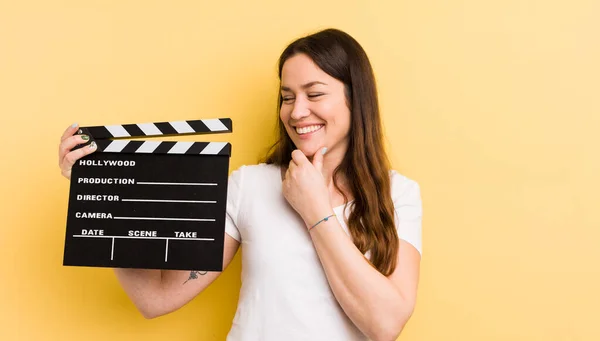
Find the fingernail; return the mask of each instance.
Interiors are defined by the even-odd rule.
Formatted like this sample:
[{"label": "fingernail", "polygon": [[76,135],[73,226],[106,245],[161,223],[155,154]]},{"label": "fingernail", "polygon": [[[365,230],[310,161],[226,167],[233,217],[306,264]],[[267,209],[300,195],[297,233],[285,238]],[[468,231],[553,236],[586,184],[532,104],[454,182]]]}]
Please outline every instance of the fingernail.
[{"label": "fingernail", "polygon": [[88,139],[89,141],[89,136],[87,135],[81,135],[81,137],[82,139],[87,141]]},{"label": "fingernail", "polygon": [[327,147],[323,148],[321,152],[323,155],[327,152],[327,148],[325,148]]},{"label": "fingernail", "polygon": [[94,149],[96,148],[96,144],[95,141],[92,141],[89,146],[90,149]]},{"label": "fingernail", "polygon": [[78,125],[78,123],[74,123],[70,126],[73,128],[77,127]]}]

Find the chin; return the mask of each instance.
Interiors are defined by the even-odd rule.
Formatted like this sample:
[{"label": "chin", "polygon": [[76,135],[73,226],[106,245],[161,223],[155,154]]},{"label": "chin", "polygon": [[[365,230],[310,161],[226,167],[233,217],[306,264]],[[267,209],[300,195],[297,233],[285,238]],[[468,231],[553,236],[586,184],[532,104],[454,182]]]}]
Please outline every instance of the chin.
[{"label": "chin", "polygon": [[311,157],[317,152],[317,148],[310,148],[308,149],[304,148],[306,149],[301,149],[301,150],[307,157]]},{"label": "chin", "polygon": [[305,156],[310,157],[311,157],[318,151],[319,147],[317,146],[308,146],[296,145],[297,147]]}]

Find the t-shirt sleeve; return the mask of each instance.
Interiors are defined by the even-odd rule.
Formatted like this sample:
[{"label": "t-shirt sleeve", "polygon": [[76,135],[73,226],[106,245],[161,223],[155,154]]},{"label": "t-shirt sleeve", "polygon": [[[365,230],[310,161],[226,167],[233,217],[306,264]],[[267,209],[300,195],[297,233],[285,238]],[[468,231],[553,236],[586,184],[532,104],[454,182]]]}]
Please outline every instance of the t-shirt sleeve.
[{"label": "t-shirt sleeve", "polygon": [[228,180],[227,196],[226,211],[225,232],[233,238],[240,242],[241,242],[241,234],[239,228],[239,213],[242,189],[241,191],[241,186],[243,178],[243,171],[244,165],[238,169],[232,172],[229,177]]},{"label": "t-shirt sleeve", "polygon": [[422,254],[422,203],[419,183],[398,173],[394,172],[392,179],[392,197],[396,215],[395,219],[397,231],[399,238],[404,240],[412,245]]}]

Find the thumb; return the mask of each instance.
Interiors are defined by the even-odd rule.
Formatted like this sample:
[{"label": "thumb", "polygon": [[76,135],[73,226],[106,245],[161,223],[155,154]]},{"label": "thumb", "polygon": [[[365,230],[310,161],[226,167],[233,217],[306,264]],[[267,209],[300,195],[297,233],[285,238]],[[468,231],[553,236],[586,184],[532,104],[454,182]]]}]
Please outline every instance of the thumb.
[{"label": "thumb", "polygon": [[321,148],[314,154],[312,162],[313,166],[320,172],[322,171],[323,161],[323,156],[327,150],[327,148]]}]

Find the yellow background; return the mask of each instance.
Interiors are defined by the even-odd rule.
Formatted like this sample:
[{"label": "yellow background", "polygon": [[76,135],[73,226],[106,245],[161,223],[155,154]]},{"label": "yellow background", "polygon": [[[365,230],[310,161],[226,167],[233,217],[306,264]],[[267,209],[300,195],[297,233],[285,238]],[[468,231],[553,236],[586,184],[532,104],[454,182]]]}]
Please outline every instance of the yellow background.
[{"label": "yellow background", "polygon": [[276,60],[284,46],[296,37],[326,27],[342,28],[357,38],[369,53],[377,75],[386,129],[395,168],[421,183],[424,206],[424,254],[418,304],[401,340],[600,340],[600,213],[600,157],[598,152],[600,119],[600,1],[477,1],[307,1],[297,2],[273,1],[13,1],[0,4],[0,92],[2,181],[0,247],[0,340],[223,340],[233,319],[239,288],[240,257],[208,290],[178,312],[153,320],[144,320],[126,297],[110,269],[62,267],[62,257],[69,185],[57,167],[57,146],[62,131],[72,123],[96,125],[223,117],[234,119],[234,134],[185,138],[179,140],[227,140],[234,144],[230,170],[255,162],[271,141],[276,115]]}]

